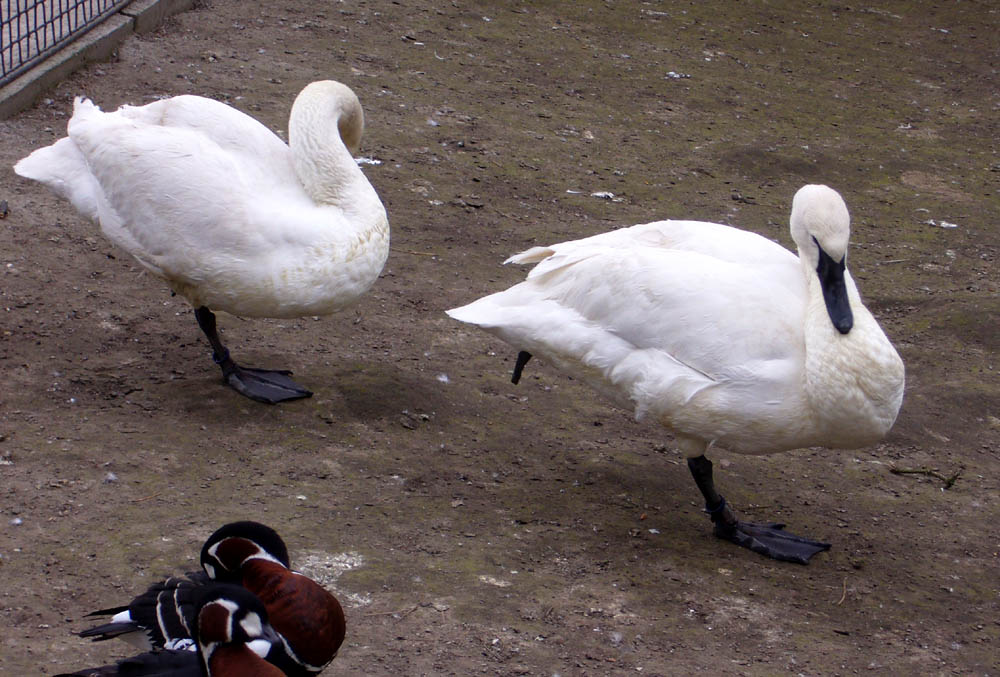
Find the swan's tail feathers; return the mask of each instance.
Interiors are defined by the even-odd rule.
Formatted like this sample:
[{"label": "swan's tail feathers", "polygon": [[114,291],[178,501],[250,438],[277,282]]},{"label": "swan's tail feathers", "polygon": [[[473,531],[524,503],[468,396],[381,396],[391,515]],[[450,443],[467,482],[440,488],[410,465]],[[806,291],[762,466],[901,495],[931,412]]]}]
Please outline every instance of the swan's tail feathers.
[{"label": "swan's tail feathers", "polygon": [[[495,302],[494,295],[482,298],[467,305],[445,311],[451,318],[464,322],[476,325],[498,336],[516,347],[517,339],[516,333],[508,335],[507,330],[516,319],[512,314]],[[529,351],[521,349],[518,353],[515,366],[512,373],[511,382],[516,385],[520,381],[524,368],[533,355]]]},{"label": "swan's tail feathers", "polygon": [[486,328],[492,328],[507,325],[512,319],[509,308],[505,307],[505,302],[510,298],[505,292],[499,292],[481,298],[466,305],[444,311],[452,318],[464,322]]},{"label": "swan's tail feathers", "polygon": [[[56,148],[60,142],[54,145],[42,148],[36,150],[16,163],[13,168],[16,173],[23,177],[44,183],[48,181],[53,174],[52,167],[58,159],[59,154]],[[67,141],[67,139],[60,140]]]},{"label": "swan's tail feathers", "polygon": [[476,307],[479,301],[477,301],[467,305],[451,309],[445,311],[447,315],[456,320],[472,324],[480,325],[485,318],[478,312]]},{"label": "swan's tail feathers", "polygon": [[540,246],[536,246],[518,254],[513,255],[504,261],[504,265],[512,263],[521,264],[537,263],[554,254],[555,250],[550,247]]},{"label": "swan's tail feathers", "polygon": [[40,182],[59,196],[69,201],[82,214],[95,221],[99,218],[97,199],[100,190],[88,167],[85,159],[71,138],[64,138],[49,146],[38,149],[14,165],[14,171],[20,176]]}]

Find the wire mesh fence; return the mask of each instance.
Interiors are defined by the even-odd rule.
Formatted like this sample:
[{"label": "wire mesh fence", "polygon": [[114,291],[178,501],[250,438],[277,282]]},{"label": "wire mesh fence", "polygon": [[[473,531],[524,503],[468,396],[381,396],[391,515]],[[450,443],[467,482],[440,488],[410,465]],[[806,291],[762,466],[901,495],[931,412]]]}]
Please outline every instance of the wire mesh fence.
[{"label": "wire mesh fence", "polygon": [[0,86],[12,80],[69,42],[78,37],[127,4],[131,0],[0,0]]}]

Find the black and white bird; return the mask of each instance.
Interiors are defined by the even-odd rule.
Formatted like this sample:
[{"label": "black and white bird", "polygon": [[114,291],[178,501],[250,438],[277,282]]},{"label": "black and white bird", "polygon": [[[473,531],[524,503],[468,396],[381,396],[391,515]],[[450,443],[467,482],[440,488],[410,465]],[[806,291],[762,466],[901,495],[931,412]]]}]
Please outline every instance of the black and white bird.
[{"label": "black and white bird", "polygon": [[266,609],[261,601],[247,589],[237,585],[213,583],[198,589],[191,619],[194,638],[194,650],[178,649],[159,649],[134,656],[115,663],[56,676],[62,677],[281,677],[287,673],[264,659],[282,639],[269,623]]},{"label": "black and white bird", "polygon": [[204,586],[218,580],[241,585],[258,597],[267,609],[271,623],[281,640],[272,647],[267,659],[290,675],[311,675],[319,672],[335,658],[345,636],[346,621],[342,607],[336,598],[317,582],[302,574],[291,570],[287,547],[277,532],[265,525],[250,520],[226,524],[208,537],[201,551],[202,570],[182,577],[172,577],[151,586],[127,605],[94,611],[90,616],[114,615],[109,623],[82,631],[79,635],[97,641],[119,638],[141,648],[191,648],[193,644],[192,622],[194,603]]}]

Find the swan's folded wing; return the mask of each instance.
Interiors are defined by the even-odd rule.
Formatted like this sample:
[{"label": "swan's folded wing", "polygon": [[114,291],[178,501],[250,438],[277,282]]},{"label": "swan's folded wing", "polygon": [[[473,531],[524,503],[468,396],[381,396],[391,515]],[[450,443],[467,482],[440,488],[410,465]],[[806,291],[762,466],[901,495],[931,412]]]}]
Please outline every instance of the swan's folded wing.
[{"label": "swan's folded wing", "polygon": [[[185,129],[155,126],[116,115],[76,115],[69,123],[70,138],[84,157],[98,189],[96,198],[101,226],[106,235],[160,275],[173,280],[198,280],[203,276],[204,252],[223,252],[234,261],[246,260],[277,245],[267,240],[268,230],[246,227],[258,217],[253,209],[262,199],[266,187],[256,184],[244,165],[203,134]],[[217,256],[211,265],[226,266],[226,261]],[[290,210],[294,205],[290,198],[286,204]]]},{"label": "swan's folded wing", "polygon": [[640,416],[655,403],[657,409],[680,407],[703,391],[719,384],[774,382],[778,389],[801,361],[805,289],[797,258],[786,264],[759,266],[734,264],[693,252],[651,248],[603,248],[591,246],[553,254],[538,266],[553,265],[510,289],[447,312],[454,318],[479,325],[517,347],[539,355],[578,376],[620,403],[631,401]]},{"label": "swan's folded wing", "polygon": [[228,152],[244,157],[247,164],[270,163],[284,160],[289,153],[289,147],[268,128],[256,119],[224,103],[203,97],[190,95],[181,95],[153,102],[144,106],[123,106],[116,112],[123,117],[150,125],[190,130],[203,134]]},{"label": "swan's folded wing", "polygon": [[545,274],[596,252],[611,250],[655,249],[693,252],[728,262],[752,265],[789,264],[797,261],[797,257],[779,244],[755,233],[715,223],[685,220],[664,220],[602,233],[586,238],[545,246],[537,246],[508,258],[505,262],[521,264],[535,263],[539,264],[529,273],[529,277]]},{"label": "swan's folded wing", "polygon": [[533,283],[541,294],[577,310],[583,317],[640,349],[664,350],[681,362],[715,378],[724,374],[731,365],[741,365],[753,360],[781,356],[800,344],[807,290],[796,258],[787,263],[760,265],[733,263],[695,252],[648,248],[610,249],[600,253],[585,250],[574,262],[565,262],[559,273]]}]

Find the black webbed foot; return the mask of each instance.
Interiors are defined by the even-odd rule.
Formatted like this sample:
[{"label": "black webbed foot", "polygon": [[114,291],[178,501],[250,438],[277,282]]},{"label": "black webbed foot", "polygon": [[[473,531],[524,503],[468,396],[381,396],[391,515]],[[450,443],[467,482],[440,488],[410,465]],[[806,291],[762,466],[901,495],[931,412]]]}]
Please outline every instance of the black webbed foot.
[{"label": "black webbed foot", "polygon": [[202,306],[195,309],[196,320],[212,346],[214,360],[221,368],[225,382],[242,395],[259,402],[274,404],[284,401],[310,397],[312,392],[300,386],[288,377],[292,372],[285,370],[267,370],[241,367],[232,360],[228,350],[222,343],[217,331],[215,315],[206,307]]},{"label": "black webbed foot", "polygon": [[709,512],[715,525],[714,533],[718,537],[729,541],[758,553],[780,561],[808,564],[810,558],[817,553],[831,548],[830,544],[795,535],[784,530],[785,525],[778,523],[757,524],[738,520],[722,498],[722,503]]},{"label": "black webbed foot", "polygon": [[715,525],[715,535],[736,544],[777,560],[806,564],[814,554],[831,548],[830,544],[812,540],[786,532],[783,524],[755,524],[738,520],[735,513],[728,505],[725,500],[715,489],[711,462],[704,456],[688,458],[688,467],[705,500],[706,510]]},{"label": "black webbed foot", "polygon": [[220,363],[226,383],[241,394],[256,401],[273,404],[289,400],[311,397],[313,393],[297,384],[289,376],[292,372],[285,370],[269,370],[241,367],[227,357],[225,361]]}]

